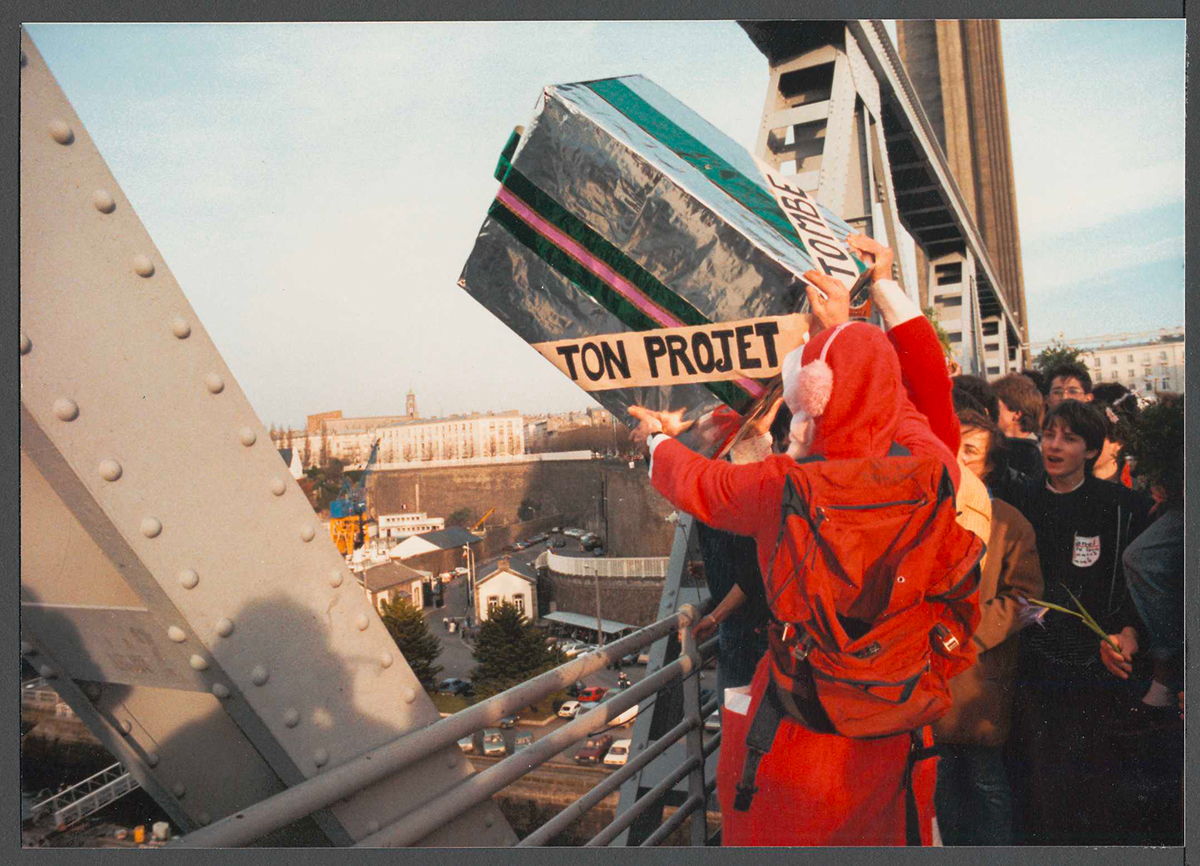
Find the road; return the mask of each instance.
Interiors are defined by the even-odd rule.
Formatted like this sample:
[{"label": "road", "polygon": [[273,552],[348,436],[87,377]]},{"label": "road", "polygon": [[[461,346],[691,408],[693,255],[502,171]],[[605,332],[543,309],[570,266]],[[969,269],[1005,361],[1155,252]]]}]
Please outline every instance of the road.
[{"label": "road", "polygon": [[[443,650],[437,661],[444,668],[439,678],[458,677],[468,680],[475,665],[471,644],[462,639],[461,625],[470,610],[467,600],[467,578],[455,577],[445,588],[445,604],[443,608],[429,607],[424,614],[431,632],[439,638]],[[482,578],[493,573],[504,556],[509,558],[512,565],[529,574],[535,574],[534,560],[549,547],[549,540],[520,552],[505,554],[475,563],[477,578]],[[556,719],[544,726],[519,723],[516,728],[503,730],[507,754],[511,754],[515,734],[523,732],[531,733],[535,740],[567,724],[567,719]],[[584,684],[616,688],[618,684],[618,671],[603,669],[583,678]],[[571,757],[583,744],[584,738],[557,755],[551,762],[575,766]],[[624,669],[632,684],[638,681],[645,675],[645,666],[636,665]],[[632,737],[632,723],[609,731],[615,740]],[[473,761],[487,761],[481,755],[480,734],[474,736]],[[443,618],[455,617],[461,629],[452,634],[447,631]],[[568,548],[559,548],[554,552],[571,554],[575,540],[568,538]],[[715,674],[702,674],[702,679],[715,680]]]}]

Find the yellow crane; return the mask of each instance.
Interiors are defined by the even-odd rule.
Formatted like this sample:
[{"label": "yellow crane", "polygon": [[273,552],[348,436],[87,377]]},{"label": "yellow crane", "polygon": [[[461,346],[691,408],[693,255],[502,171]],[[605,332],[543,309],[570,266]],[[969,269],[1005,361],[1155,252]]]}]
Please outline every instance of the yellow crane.
[{"label": "yellow crane", "polygon": [[489,517],[493,514],[496,509],[495,506],[487,511],[483,516],[471,529],[472,532],[477,531]]}]

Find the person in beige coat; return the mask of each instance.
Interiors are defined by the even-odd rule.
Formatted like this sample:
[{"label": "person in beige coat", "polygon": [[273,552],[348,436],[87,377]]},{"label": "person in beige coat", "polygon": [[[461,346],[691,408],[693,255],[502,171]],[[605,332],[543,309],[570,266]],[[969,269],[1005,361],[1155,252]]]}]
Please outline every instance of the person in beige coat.
[{"label": "person in beige coat", "polygon": [[[1044,586],[1032,526],[1012,505],[992,497],[979,592],[981,622],[973,637],[979,651],[977,664],[949,681],[953,706],[932,727],[941,754],[935,800],[939,832],[945,845],[1012,845],[1012,794],[1004,767],[1002,748],[1010,732],[1017,653],[1016,633],[1025,625],[1019,615],[1022,597],[1039,597]],[[963,437],[958,457],[965,468],[986,482],[991,471],[993,450],[1000,445],[1000,433],[990,420],[969,409],[958,412]],[[969,509],[960,503],[962,513],[987,511],[981,503]]]}]

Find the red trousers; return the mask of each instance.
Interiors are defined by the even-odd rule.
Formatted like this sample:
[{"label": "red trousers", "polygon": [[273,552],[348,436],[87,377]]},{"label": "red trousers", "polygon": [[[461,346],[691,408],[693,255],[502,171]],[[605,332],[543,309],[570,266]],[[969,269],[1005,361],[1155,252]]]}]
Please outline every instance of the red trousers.
[{"label": "red trousers", "polygon": [[[736,812],[733,805],[746,754],[745,738],[767,684],[769,659],[763,656],[751,685],[752,702],[746,716],[724,710],[717,785],[722,814],[722,842],[732,846],[894,846],[906,844],[905,772],[912,738],[907,734],[872,740],[815,733],[786,717],[780,724],[771,751],[762,758],[757,772],[757,792],[748,811]],[[933,799],[936,782],[936,757],[915,763],[913,776],[922,846],[932,844]]]}]

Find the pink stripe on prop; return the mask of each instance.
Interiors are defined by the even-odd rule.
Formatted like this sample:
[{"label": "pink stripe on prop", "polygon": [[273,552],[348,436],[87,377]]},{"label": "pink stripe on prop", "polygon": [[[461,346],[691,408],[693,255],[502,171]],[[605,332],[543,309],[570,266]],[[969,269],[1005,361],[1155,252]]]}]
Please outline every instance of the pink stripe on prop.
[{"label": "pink stripe on prop", "polygon": [[[501,187],[497,195],[498,199],[530,226],[576,260],[649,317],[665,327],[684,327],[684,323],[660,308],[649,299],[635,286],[573,239],[545,220],[507,188]],[[765,389],[753,380],[745,379],[732,380],[745,391],[755,397],[761,396]]]}]

